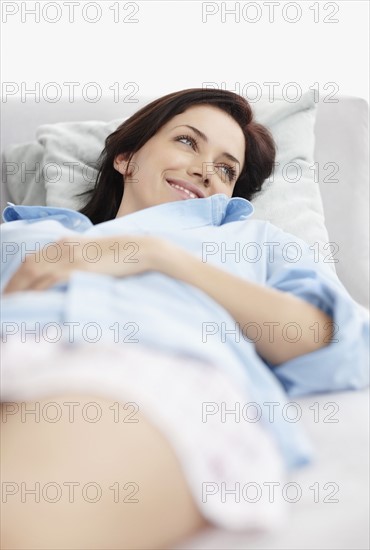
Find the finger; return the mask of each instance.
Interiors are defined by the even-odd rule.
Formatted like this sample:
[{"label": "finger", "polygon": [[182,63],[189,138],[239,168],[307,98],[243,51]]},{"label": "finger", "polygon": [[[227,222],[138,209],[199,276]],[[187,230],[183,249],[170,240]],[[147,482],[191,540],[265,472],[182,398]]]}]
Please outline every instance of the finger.
[{"label": "finger", "polygon": [[16,274],[12,276],[10,280],[8,282],[3,291],[3,294],[8,294],[10,293],[19,291],[24,290],[27,284],[27,280],[18,272]]},{"label": "finger", "polygon": [[24,291],[39,290],[44,290],[48,288],[61,281],[61,278],[54,275],[48,274],[44,274],[40,276],[31,280],[29,279],[23,279],[19,277],[15,277],[10,280],[4,289],[3,294],[8,294],[16,292]]},{"label": "finger", "polygon": [[49,288],[63,280],[62,278],[55,275],[43,275],[45,276],[39,278],[33,282],[30,286],[23,290],[25,290],[40,291],[49,289]]},{"label": "finger", "polygon": [[4,289],[3,293],[6,294],[19,291],[26,290],[29,285],[35,280],[41,276],[46,275],[40,271],[39,265],[36,266],[31,260],[27,259],[26,261],[22,262],[18,269],[15,271]]}]

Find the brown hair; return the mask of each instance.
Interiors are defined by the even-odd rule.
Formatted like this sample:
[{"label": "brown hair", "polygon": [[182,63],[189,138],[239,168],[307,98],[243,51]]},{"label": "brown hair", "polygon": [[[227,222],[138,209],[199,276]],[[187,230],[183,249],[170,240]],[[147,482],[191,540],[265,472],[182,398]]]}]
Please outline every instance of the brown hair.
[{"label": "brown hair", "polygon": [[201,88],[192,88],[168,94],[153,101],[143,107],[126,120],[111,134],[105,139],[105,146],[98,160],[99,169],[94,188],[78,195],[91,194],[90,201],[79,211],[88,217],[95,224],[110,220],[115,218],[123,198],[124,178],[114,167],[113,163],[116,156],[123,153],[129,153],[130,157],[142,147],[155,133],[173,117],[183,112],[193,105],[206,104],[215,106],[232,116],[242,129],[246,143],[244,165],[234,188],[232,197],[241,197],[251,200],[261,189],[264,182],[271,174],[273,170],[276,152],[276,146],[272,136],[268,129],[255,121],[251,106],[245,98],[231,91]]}]

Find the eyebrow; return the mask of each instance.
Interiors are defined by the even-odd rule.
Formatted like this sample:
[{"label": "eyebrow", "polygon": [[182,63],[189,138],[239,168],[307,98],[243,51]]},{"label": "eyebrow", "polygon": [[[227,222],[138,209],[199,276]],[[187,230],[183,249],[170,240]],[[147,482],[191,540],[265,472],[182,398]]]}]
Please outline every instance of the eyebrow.
[{"label": "eyebrow", "polygon": [[[171,129],[174,129],[180,127],[186,127],[190,129],[201,139],[206,143],[208,143],[208,139],[206,135],[198,129],[192,126],[188,125],[180,125],[173,128]],[[240,166],[240,162],[233,156],[230,153],[224,152],[221,154],[230,160],[236,163]]]}]

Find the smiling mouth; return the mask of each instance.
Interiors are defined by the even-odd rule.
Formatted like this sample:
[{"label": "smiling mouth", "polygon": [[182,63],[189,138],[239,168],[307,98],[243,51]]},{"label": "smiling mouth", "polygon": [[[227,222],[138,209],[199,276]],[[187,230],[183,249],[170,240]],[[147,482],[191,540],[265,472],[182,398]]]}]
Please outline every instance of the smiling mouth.
[{"label": "smiling mouth", "polygon": [[199,197],[190,191],[181,186],[177,184],[171,183],[166,180],[167,184],[172,188],[180,195],[181,195],[183,199],[198,199]]}]

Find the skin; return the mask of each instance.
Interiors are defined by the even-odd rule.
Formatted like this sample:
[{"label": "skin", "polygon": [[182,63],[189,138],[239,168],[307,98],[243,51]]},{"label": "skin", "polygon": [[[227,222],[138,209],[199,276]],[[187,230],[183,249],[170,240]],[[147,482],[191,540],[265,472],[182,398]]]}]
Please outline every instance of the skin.
[{"label": "skin", "polygon": [[[96,395],[69,393],[60,395],[52,395],[36,402],[18,403],[19,407],[27,405],[27,410],[44,410],[52,401],[63,413],[59,422],[51,423],[41,413],[38,423],[31,414],[23,422],[20,414],[8,415],[10,404],[1,404],[1,441],[0,472],[4,490],[10,483],[19,490],[12,496],[8,494],[0,506],[0,547],[5,550],[144,550],[173,548],[174,544],[205,527],[207,523],[196,506],[183,474],[179,460],[166,438],[140,409],[135,412],[135,424],[123,421],[127,413],[123,406],[132,399],[123,397],[119,404],[120,422],[114,421],[112,411],[119,403],[114,399],[106,399]],[[102,413],[99,421],[95,423],[85,422],[80,411],[89,403],[94,403]],[[92,503],[83,498],[82,487],[91,482],[101,488],[101,500]],[[61,487],[60,502],[52,503],[47,500],[56,496],[52,491],[43,499],[41,490],[51,482]],[[69,422],[64,403],[78,402],[79,406],[73,422]],[[38,503],[30,493],[21,500],[26,489],[33,489],[39,483],[41,496]],[[67,483],[76,482],[72,503]],[[120,493],[110,489],[118,484]],[[96,496],[92,491],[87,498]],[[126,483],[134,484],[125,488]]]},{"label": "skin", "polygon": [[[3,505],[3,548],[32,548],[29,541],[37,539],[36,548],[96,548],[94,541],[103,537],[106,548],[164,548],[208,525],[195,505],[180,466],[167,441],[142,414],[142,420],[128,433],[119,425],[100,425],[95,431],[87,433],[91,426],[54,424],[24,425],[12,416],[5,425],[2,450],[3,478],[12,480],[53,478],[78,479],[84,475],[84,465],[90,462],[95,469],[90,477],[106,485],[113,479],[146,479],[147,484],[143,504],[130,508],[111,505],[101,509],[90,507],[82,502],[72,510],[79,521],[74,523],[69,506],[56,510],[53,505],[31,506]],[[266,328],[256,346],[257,352],[274,366],[330,343],[331,333],[331,319],[317,308],[289,294],[241,279],[217,267],[203,262],[178,246],[157,237],[128,235],[98,239],[102,252],[101,260],[95,263],[87,262],[80,250],[90,239],[77,237],[57,240],[62,252],[60,262],[34,261],[35,256],[28,256],[6,286],[4,294],[29,290],[44,290],[56,283],[67,280],[74,269],[91,271],[122,277],[154,270],[193,285],[207,293],[227,310],[242,327],[251,320]],[[123,154],[116,157],[114,167],[125,177],[124,194],[116,217],[124,216],[145,208],[172,201],[201,199],[185,199],[167,184],[166,178],[182,179],[191,182],[204,192],[206,198],[219,192],[231,197],[239,173],[243,166],[245,150],[244,136],[238,124],[228,115],[215,107],[197,105],[174,117],[164,126],[128,161],[128,155]],[[270,342],[269,324],[278,321],[281,327],[293,320],[300,324],[303,337],[296,343],[286,342],[280,333]],[[137,245],[136,262],[116,262],[112,243],[118,241],[121,248],[134,241]],[[184,133],[196,137],[190,129],[176,126],[188,124],[199,129],[208,137],[208,144],[199,140],[196,149],[185,139],[176,139]],[[78,461],[75,451],[77,442],[88,439],[90,447]],[[309,327],[317,322],[320,327],[321,341],[313,341],[313,334]],[[109,472],[102,465],[108,456],[117,456]],[[237,169],[237,178],[229,181],[227,166]],[[74,249],[74,259],[70,261],[70,242],[80,243]],[[225,151],[240,161],[240,167],[224,156]],[[76,400],[76,396],[66,395],[59,399],[61,403]],[[86,400],[105,404],[98,396],[88,396]],[[150,500],[152,496],[164,493],[170,498]],[[70,529],[61,529],[60,525],[69,525]],[[150,455],[150,465],[145,458]],[[139,533],[139,526],[146,526]]]}]

